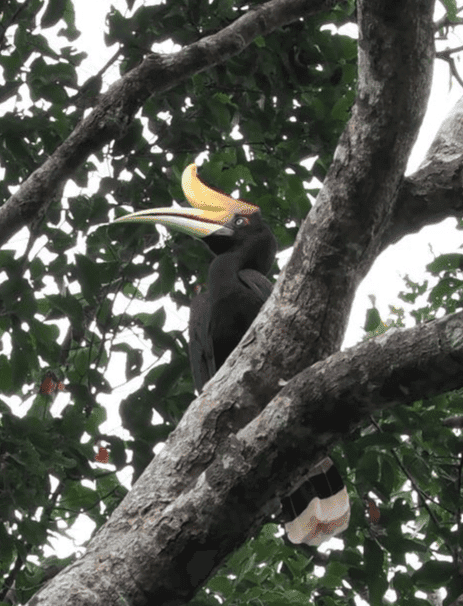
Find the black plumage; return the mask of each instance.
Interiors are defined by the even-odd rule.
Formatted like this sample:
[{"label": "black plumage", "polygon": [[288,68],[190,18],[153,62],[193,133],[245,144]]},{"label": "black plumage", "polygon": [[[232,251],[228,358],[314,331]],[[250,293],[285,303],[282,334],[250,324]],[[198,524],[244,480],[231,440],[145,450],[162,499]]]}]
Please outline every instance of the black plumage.
[{"label": "black plumage", "polygon": [[232,234],[226,236],[213,234],[203,239],[216,257],[211,263],[208,274],[208,291],[200,294],[193,299],[190,310],[189,334],[190,350],[190,362],[196,389],[200,392],[204,385],[222,365],[237,345],[257,315],[261,307],[271,293],[272,285],[265,275],[271,269],[276,253],[276,240],[258,210],[253,214],[244,216],[236,215],[225,226],[231,230]]},{"label": "black plumage", "polygon": [[[162,224],[203,240],[215,256],[209,267],[207,291],[193,298],[190,309],[189,338],[190,363],[196,389],[200,392],[208,381],[222,365],[241,340],[271,292],[272,286],[266,276],[273,264],[277,248],[274,236],[263,220],[259,207],[242,200],[238,200],[208,186],[198,177],[196,167],[193,163],[185,169],[182,176],[182,186],[186,197],[193,208],[178,207],[149,209],[118,217],[117,222],[149,222]],[[309,545],[316,545],[347,528],[350,512],[348,494],[340,476],[330,459],[327,457],[309,471],[309,480],[283,503],[283,511],[295,518],[285,526],[290,540],[295,543],[305,542]]]}]

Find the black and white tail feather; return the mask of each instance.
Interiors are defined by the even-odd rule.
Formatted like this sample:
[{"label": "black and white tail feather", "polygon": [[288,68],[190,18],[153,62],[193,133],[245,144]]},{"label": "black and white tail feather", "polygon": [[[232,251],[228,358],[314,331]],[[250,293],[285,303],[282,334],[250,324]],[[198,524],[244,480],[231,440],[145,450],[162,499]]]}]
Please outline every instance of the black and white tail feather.
[{"label": "black and white tail feather", "polygon": [[282,501],[283,513],[287,520],[290,517],[295,519],[285,524],[285,529],[290,542],[297,544],[304,543],[310,546],[317,546],[342,532],[348,527],[350,515],[350,505],[348,493],[341,477],[332,460],[328,456],[311,469],[308,479],[293,493]]}]

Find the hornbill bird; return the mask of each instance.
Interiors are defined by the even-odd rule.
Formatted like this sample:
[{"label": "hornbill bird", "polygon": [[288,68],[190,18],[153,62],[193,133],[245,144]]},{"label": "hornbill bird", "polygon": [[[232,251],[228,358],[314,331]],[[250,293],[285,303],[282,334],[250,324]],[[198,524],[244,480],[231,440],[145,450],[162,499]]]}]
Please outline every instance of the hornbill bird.
[{"label": "hornbill bird", "polygon": [[[241,340],[272,291],[272,285],[266,277],[275,259],[277,244],[272,232],[263,220],[259,207],[239,199],[235,199],[205,184],[198,176],[196,166],[191,163],[182,174],[182,187],[188,201],[193,208],[177,207],[148,209],[120,217],[114,222],[139,222],[158,223],[203,240],[215,256],[209,267],[208,278],[208,292],[200,294],[193,299],[190,309],[189,334],[190,363],[196,389],[201,392],[205,384],[222,365]],[[283,500],[283,514],[286,519],[295,518],[286,525],[288,536],[293,543],[316,545],[345,529],[350,515],[349,500],[345,486],[331,459],[327,457],[309,472],[309,479],[289,497]]]}]

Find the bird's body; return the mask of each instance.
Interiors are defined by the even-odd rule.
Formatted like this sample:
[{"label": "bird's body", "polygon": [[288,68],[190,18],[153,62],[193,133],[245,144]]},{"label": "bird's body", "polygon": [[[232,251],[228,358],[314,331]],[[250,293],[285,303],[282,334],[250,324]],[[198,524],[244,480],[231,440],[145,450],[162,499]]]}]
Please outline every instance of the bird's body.
[{"label": "bird's body", "polygon": [[204,385],[223,364],[242,338],[271,292],[272,285],[265,276],[272,266],[276,252],[276,241],[268,226],[261,220],[260,211],[250,216],[236,215],[226,226],[234,232],[232,236],[211,235],[203,239],[216,257],[210,265],[208,276],[208,292],[199,294],[193,301],[190,310],[189,334],[190,338],[190,361],[196,388],[201,391]]},{"label": "bird's body", "polygon": [[[201,392],[204,386],[221,366],[236,347],[258,314],[263,304],[271,294],[272,286],[266,277],[274,261],[277,247],[275,238],[263,220],[259,207],[242,200],[236,200],[206,185],[197,177],[195,165],[189,165],[182,174],[182,186],[188,200],[193,207],[157,208],[137,212],[117,218],[119,222],[150,222],[159,223],[202,239],[215,255],[208,272],[208,289],[194,298],[190,306],[189,343],[191,369],[196,389]],[[301,486],[301,499],[297,499],[297,511],[291,500],[283,509],[293,510],[295,519],[286,526],[288,536],[293,543],[305,542],[310,545],[315,545],[346,528],[350,513],[348,495],[341,478],[330,459],[326,458],[309,473],[307,491]],[[316,498],[306,497],[313,489]],[[303,508],[308,498],[310,502]]]}]

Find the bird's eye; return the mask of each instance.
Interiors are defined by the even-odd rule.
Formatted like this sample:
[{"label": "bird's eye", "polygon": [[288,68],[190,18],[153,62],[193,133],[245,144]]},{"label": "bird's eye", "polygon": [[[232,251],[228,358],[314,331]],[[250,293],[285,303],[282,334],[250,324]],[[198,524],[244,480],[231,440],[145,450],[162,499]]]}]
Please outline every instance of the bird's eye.
[{"label": "bird's eye", "polygon": [[235,225],[239,227],[240,226],[248,225],[250,220],[244,217],[237,217],[235,221]]}]

